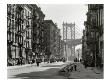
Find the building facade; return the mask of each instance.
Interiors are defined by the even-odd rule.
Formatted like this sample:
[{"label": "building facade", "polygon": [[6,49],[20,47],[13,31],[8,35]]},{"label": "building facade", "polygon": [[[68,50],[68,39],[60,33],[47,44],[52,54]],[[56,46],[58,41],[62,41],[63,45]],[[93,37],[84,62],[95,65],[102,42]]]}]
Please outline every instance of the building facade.
[{"label": "building facade", "polygon": [[60,57],[61,53],[62,55],[61,50],[61,46],[62,48],[61,44],[61,40],[60,29],[58,29],[57,25],[55,23],[54,24],[52,20],[45,20],[44,23],[44,27],[45,25],[44,29],[46,30],[44,35],[45,35],[46,49],[46,53],[48,54],[48,58],[56,58]]},{"label": "building facade", "polygon": [[43,28],[44,30],[43,23],[45,15],[44,14],[41,10],[40,7],[39,7],[36,5],[31,5],[33,8],[33,26],[32,39],[32,49],[33,47],[32,51],[34,52],[35,56],[35,58],[41,58],[44,53],[44,44],[43,46],[44,42],[44,32]]},{"label": "building facade", "polygon": [[[86,35],[84,34],[83,36],[83,41],[84,39],[83,44],[83,48],[85,47],[88,48],[83,51],[83,55],[86,59],[87,57],[86,62],[89,62],[89,64],[96,67],[96,66],[100,66],[103,65],[103,61],[104,53],[103,54],[104,46],[103,48],[104,42],[104,37],[103,39],[104,32],[103,34],[104,26],[104,11],[103,4],[89,4],[88,7],[87,17],[87,21],[85,21],[85,29]],[[86,38],[85,40],[84,38],[85,36]],[[92,60],[87,60],[88,59],[90,59]],[[87,47],[86,46],[87,44]],[[87,58],[88,57],[90,58]]]},{"label": "building facade", "polygon": [[[39,58],[43,60],[44,59],[50,59],[50,57],[55,57],[59,56],[62,52],[61,50],[62,46],[61,42],[60,29],[58,29],[57,25],[51,20],[44,20],[45,16],[46,15],[42,12],[41,8],[34,4],[8,4],[7,7],[7,57],[8,63],[13,63],[15,65],[19,62],[20,63],[22,62],[24,64],[28,63],[32,63],[31,61],[36,59]],[[16,61],[17,63],[15,63]]]},{"label": "building facade", "polygon": [[[27,60],[30,58],[27,56],[31,55],[32,48],[31,41],[31,37],[32,31],[31,33],[32,27],[32,19],[30,19],[32,15],[32,11],[28,5],[14,4],[8,4],[7,7],[7,52],[8,50],[7,55],[8,60],[12,59],[15,60],[21,58],[24,60]],[[23,61],[23,63],[27,63],[24,61]]]},{"label": "building facade", "polygon": [[[33,53],[36,53],[35,49],[36,50],[38,49],[39,52],[37,53],[39,54],[41,53],[43,49],[42,50],[43,46],[42,47],[43,39],[43,30],[42,30],[43,28],[42,23],[45,16],[42,12],[40,8],[36,5],[32,4],[28,5],[30,4],[8,4],[7,7],[7,60],[12,62],[16,62],[15,61],[20,59],[23,60],[25,60],[21,62],[28,63],[29,63],[30,59],[31,61],[33,57]],[[35,42],[36,44],[33,43]],[[35,34],[37,35],[34,35]]]}]

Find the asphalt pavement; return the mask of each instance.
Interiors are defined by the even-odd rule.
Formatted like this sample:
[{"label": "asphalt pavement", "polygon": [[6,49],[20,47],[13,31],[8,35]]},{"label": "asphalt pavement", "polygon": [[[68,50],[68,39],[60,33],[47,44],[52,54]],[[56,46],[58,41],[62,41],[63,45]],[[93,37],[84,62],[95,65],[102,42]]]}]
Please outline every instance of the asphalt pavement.
[{"label": "asphalt pavement", "polygon": [[[7,72],[7,78],[10,79],[66,79],[68,78],[62,75],[59,75],[58,71],[60,70],[68,64],[72,63],[74,62],[64,62],[66,63],[60,62],[55,62],[53,63],[41,63],[39,67],[38,68],[36,64],[31,65],[29,64],[30,65],[18,66],[8,67]],[[103,79],[103,72],[99,73],[98,74],[93,71],[94,70],[90,68],[92,67],[89,67],[85,69],[83,65],[81,63],[77,63],[77,71],[74,71],[70,72],[69,80],[70,79]]]},{"label": "asphalt pavement", "polygon": [[41,66],[38,67],[34,64],[29,66],[28,64],[27,66],[25,65],[26,66],[13,67],[8,68],[8,69],[7,72],[8,70],[7,75],[8,79],[64,79],[65,77],[64,76],[60,76],[58,73],[59,70],[65,65],[67,65],[65,63],[61,62],[57,62],[53,63],[44,63],[39,65]]}]

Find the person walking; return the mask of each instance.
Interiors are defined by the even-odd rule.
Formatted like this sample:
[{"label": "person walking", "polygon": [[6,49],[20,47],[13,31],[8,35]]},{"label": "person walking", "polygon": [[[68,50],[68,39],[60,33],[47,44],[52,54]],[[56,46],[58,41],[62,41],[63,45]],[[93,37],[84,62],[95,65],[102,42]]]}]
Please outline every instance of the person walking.
[{"label": "person walking", "polygon": [[40,59],[36,59],[36,63],[38,67],[40,62],[39,60]]},{"label": "person walking", "polygon": [[75,71],[77,71],[77,65],[75,63],[74,66]]}]

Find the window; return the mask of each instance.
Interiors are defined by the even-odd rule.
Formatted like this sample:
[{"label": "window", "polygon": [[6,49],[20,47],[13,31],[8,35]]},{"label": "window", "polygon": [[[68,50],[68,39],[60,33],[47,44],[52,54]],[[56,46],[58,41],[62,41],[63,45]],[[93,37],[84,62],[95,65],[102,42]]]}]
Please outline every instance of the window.
[{"label": "window", "polygon": [[11,40],[12,42],[13,40],[13,35],[11,31],[11,38],[10,36]]},{"label": "window", "polygon": [[12,20],[12,29],[14,29],[14,20]]},{"label": "window", "polygon": [[27,10],[25,10],[25,16],[27,16]]},{"label": "window", "polygon": [[101,8],[101,18],[100,16],[101,26],[103,22],[103,21],[102,17],[103,19],[103,10]]},{"label": "window", "polygon": [[20,43],[20,37],[18,35],[18,43]]},{"label": "window", "polygon": [[15,33],[15,43],[17,43],[17,35]]},{"label": "window", "polygon": [[25,42],[26,44],[26,49],[27,47],[27,42]]},{"label": "window", "polygon": [[14,32],[12,32],[12,41],[14,41]]},{"label": "window", "polygon": [[12,7],[12,13],[14,13],[14,4]]},{"label": "window", "polygon": [[44,33],[42,31],[42,37],[44,37]]},{"label": "window", "polygon": [[37,38],[37,44],[39,44],[39,38]]},{"label": "window", "polygon": [[9,23],[10,29],[11,27],[11,18]]},{"label": "window", "polygon": [[14,19],[14,14],[12,14],[12,19]]},{"label": "window", "polygon": [[29,46],[29,40],[28,42],[28,48]]},{"label": "window", "polygon": [[29,16],[29,10],[28,12],[28,18]]},{"label": "window", "polygon": [[11,34],[7,33],[7,39],[10,40],[10,35]]},{"label": "window", "polygon": [[19,31],[21,31],[21,25],[19,25]]},{"label": "window", "polygon": [[23,35],[22,37],[22,44],[23,42]]},{"label": "window", "polygon": [[27,36],[27,30],[26,32],[26,38]]},{"label": "window", "polygon": [[21,43],[21,36],[19,36],[19,43]]},{"label": "window", "polygon": [[8,20],[7,18],[8,24],[6,25],[10,26],[11,21],[12,20],[8,18]]},{"label": "window", "polygon": [[91,37],[94,38],[94,32],[91,32]]},{"label": "window", "polygon": [[24,14],[24,13],[23,9],[21,13],[21,18],[23,18]]},{"label": "window", "polygon": [[14,41],[13,39],[14,43],[16,38],[15,36],[15,32],[14,35]]},{"label": "window", "polygon": [[28,24],[29,26],[29,22],[28,20]]},{"label": "window", "polygon": [[19,38],[21,38],[20,41],[22,44],[22,36]]},{"label": "window", "polygon": [[10,12],[10,5],[8,3],[7,8],[7,12]]},{"label": "window", "polygon": [[21,38],[21,43],[23,43],[23,35]]},{"label": "window", "polygon": [[22,32],[23,30],[23,24],[22,26]]},{"label": "window", "polygon": [[26,17],[26,9],[24,9],[24,14]]}]

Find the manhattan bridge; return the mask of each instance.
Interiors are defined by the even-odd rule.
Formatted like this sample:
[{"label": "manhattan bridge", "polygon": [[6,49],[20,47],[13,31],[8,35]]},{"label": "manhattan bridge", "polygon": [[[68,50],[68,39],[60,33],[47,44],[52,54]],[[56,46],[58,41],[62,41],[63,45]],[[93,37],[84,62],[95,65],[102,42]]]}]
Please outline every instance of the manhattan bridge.
[{"label": "manhattan bridge", "polygon": [[[71,53],[70,52],[71,56],[69,56],[75,58],[75,47],[78,45],[82,44],[82,38],[78,38],[76,37],[82,33],[78,26],[74,23],[76,22],[72,23],[64,23],[64,21],[62,25],[63,27],[63,35],[64,49],[64,53],[66,57],[67,61],[68,59],[68,49],[69,49]],[[72,58],[72,60],[73,60],[73,59]]]}]

